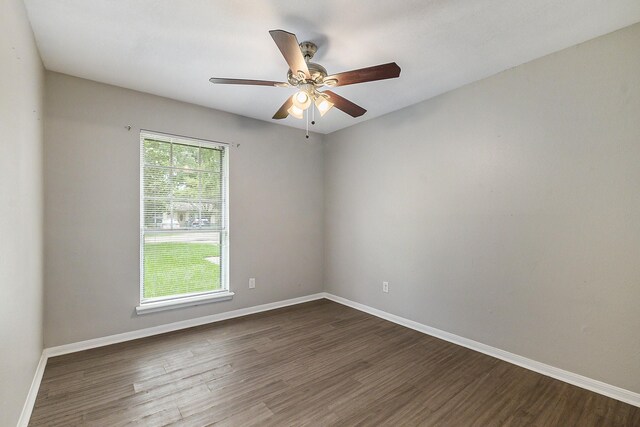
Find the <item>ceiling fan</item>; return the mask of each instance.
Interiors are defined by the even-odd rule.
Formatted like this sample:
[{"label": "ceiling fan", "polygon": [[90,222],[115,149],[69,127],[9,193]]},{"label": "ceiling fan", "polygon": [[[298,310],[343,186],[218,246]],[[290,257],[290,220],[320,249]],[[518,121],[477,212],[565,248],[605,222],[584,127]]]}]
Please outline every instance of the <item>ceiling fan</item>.
[{"label": "ceiling fan", "polygon": [[365,109],[329,90],[318,90],[324,87],[335,87],[399,77],[401,69],[395,62],[329,75],[324,67],[316,63],[310,62],[317,50],[317,46],[313,42],[305,41],[299,44],[296,35],[283,30],[271,30],[269,32],[282,54],[289,67],[286,82],[223,78],[211,77],[210,82],[216,84],[232,84],[266,86],[283,87],[294,87],[298,89],[296,93],[287,99],[273,117],[273,119],[283,119],[290,115],[299,119],[304,118],[304,112],[314,103],[322,117],[334,106],[353,117],[358,117],[366,113]]}]

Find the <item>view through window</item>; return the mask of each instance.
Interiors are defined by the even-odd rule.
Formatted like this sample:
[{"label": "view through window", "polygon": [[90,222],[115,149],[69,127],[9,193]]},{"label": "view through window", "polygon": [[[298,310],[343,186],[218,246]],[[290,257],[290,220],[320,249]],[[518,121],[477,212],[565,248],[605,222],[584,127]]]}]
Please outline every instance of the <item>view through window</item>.
[{"label": "view through window", "polygon": [[226,243],[228,238],[226,211],[227,145],[171,136],[141,132],[141,303],[226,290]]}]

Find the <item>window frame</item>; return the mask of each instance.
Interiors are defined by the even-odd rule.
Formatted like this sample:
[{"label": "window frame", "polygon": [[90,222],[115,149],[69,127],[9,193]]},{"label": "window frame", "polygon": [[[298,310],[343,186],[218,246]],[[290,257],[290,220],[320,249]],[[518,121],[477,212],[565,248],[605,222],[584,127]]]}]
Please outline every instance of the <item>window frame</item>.
[{"label": "window frame", "polygon": [[[228,143],[178,135],[144,129],[140,129],[139,138],[140,159],[139,230],[139,303],[136,309],[137,314],[142,314],[171,309],[203,304],[213,302],[231,300],[234,294],[230,289],[229,266],[229,159],[230,146]],[[145,199],[144,184],[145,161],[144,150],[144,139],[152,139],[167,142],[172,144],[181,144],[200,147],[223,149],[221,166],[222,170],[222,196],[221,227],[218,231],[220,236],[220,289],[150,298],[144,298],[144,241],[145,237],[144,206]],[[188,229],[187,233],[193,231]]]}]

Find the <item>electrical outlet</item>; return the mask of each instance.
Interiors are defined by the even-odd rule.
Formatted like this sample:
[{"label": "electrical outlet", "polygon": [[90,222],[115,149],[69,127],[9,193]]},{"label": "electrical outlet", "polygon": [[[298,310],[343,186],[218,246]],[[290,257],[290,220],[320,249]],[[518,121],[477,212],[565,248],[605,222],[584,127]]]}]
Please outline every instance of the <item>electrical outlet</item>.
[{"label": "electrical outlet", "polygon": [[250,278],[249,281],[249,289],[254,289],[256,285],[256,279],[254,278]]},{"label": "electrical outlet", "polygon": [[388,293],[389,291],[389,282],[384,281],[382,285],[382,290],[384,293]]}]

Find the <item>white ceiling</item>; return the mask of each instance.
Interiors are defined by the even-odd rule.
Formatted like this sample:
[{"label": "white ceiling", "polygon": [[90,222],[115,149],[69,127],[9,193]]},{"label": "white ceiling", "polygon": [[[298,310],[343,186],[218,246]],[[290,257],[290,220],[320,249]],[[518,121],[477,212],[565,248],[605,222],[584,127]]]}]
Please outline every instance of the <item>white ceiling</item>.
[{"label": "white ceiling", "polygon": [[271,117],[294,89],[288,88],[213,85],[207,81],[212,76],[285,81],[288,67],[268,33],[272,29],[283,29],[297,34],[299,41],[311,40],[320,47],[314,60],[333,73],[394,61],[402,68],[401,78],[337,88],[335,92],[366,108],[368,112],[362,118],[354,119],[335,109],[319,120],[313,130],[328,133],[407,106],[531,60],[640,21],[640,0],[634,0],[336,0],[306,1],[296,0],[217,1],[125,0],[25,0],[41,56],[47,69],[290,126],[304,127],[303,121],[292,118],[274,122]]}]

